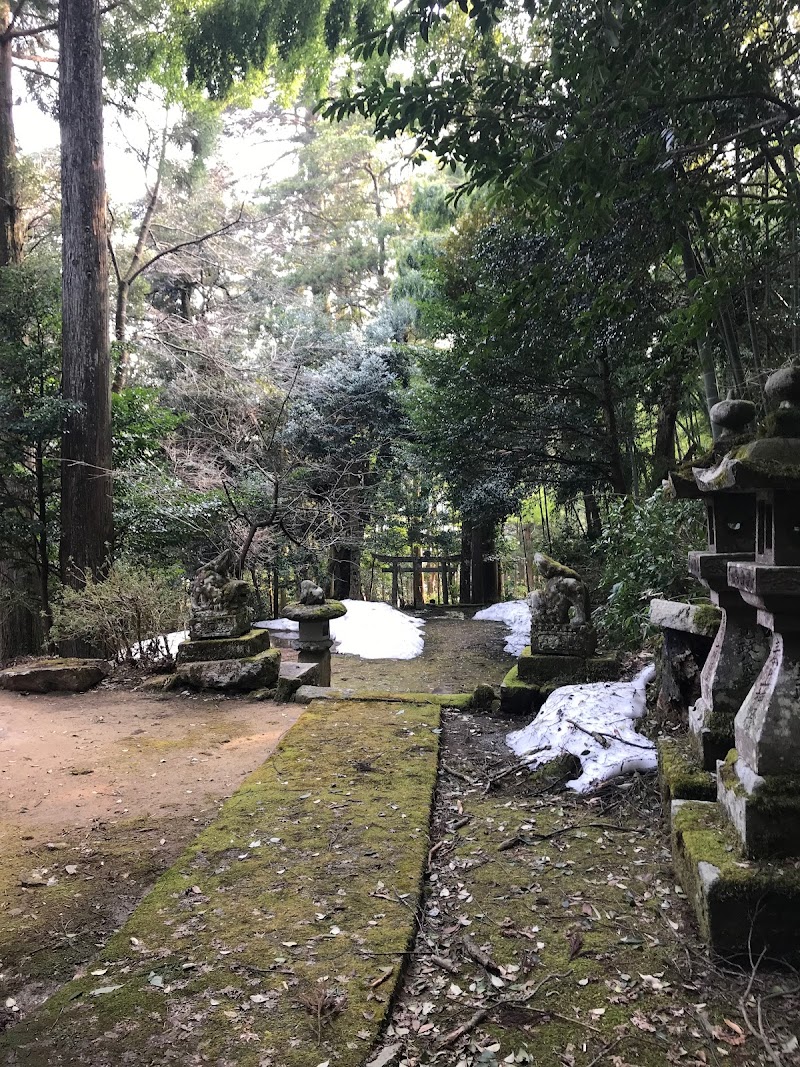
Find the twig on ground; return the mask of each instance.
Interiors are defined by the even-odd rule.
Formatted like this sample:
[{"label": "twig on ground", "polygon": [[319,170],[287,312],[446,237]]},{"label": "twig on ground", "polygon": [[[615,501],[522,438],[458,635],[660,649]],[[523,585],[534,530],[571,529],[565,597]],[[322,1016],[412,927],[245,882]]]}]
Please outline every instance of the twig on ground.
[{"label": "twig on ground", "polygon": [[591,829],[597,828],[619,832],[643,833],[648,832],[646,828],[640,828],[632,826],[628,827],[595,822],[588,822],[580,824],[572,824],[544,834],[531,831],[526,834],[517,834],[510,838],[503,841],[498,847],[498,851],[506,851],[518,845],[532,845],[537,841],[544,841],[552,839],[574,830]]},{"label": "twig on ground", "polygon": [[458,966],[452,961],[438,955],[432,955],[428,958],[439,967],[447,971],[452,974],[457,974],[459,970]]},{"label": "twig on ground", "polygon": [[488,972],[496,976],[500,976],[502,972],[498,964],[493,960],[489,954],[481,949],[469,934],[465,934],[462,940],[463,946],[466,953],[471,959],[479,964]]},{"label": "twig on ground", "polygon": [[479,782],[462,772],[457,770],[446,763],[442,761],[441,766],[442,771],[454,777],[464,781],[473,786],[480,784]]}]

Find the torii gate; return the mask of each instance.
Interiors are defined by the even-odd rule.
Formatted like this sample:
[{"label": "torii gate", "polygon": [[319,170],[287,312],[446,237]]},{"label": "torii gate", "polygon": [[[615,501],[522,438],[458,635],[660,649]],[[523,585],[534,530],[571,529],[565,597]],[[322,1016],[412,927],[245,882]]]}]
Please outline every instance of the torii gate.
[{"label": "torii gate", "polygon": [[424,604],[422,585],[422,573],[437,573],[441,575],[443,600],[444,605],[450,604],[449,589],[449,579],[454,566],[461,562],[461,557],[457,555],[434,557],[427,554],[420,555],[418,552],[409,556],[401,556],[375,555],[375,559],[384,565],[381,571],[392,574],[391,602],[396,607],[399,601],[399,574],[412,573],[413,601],[415,609],[421,608]]}]

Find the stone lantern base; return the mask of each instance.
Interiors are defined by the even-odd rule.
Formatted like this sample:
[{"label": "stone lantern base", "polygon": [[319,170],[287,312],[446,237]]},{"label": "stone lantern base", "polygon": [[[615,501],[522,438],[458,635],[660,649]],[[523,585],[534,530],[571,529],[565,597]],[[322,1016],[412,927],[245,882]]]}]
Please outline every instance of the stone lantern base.
[{"label": "stone lantern base", "polygon": [[675,800],[672,805],[672,852],[676,873],[697,919],[701,935],[715,951],[725,955],[749,954],[752,959],[765,950],[771,956],[784,958],[800,951],[800,924],[797,919],[800,902],[800,872],[794,862],[743,861],[738,835],[727,821],[718,804],[711,802]]}]

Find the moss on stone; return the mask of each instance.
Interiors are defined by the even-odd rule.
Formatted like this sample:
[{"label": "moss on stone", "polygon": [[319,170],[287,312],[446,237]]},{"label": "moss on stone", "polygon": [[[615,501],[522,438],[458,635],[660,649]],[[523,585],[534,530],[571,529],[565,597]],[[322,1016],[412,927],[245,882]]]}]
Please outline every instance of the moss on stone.
[{"label": "moss on stone", "polygon": [[658,741],[659,769],[659,777],[663,801],[667,804],[676,799],[715,800],[716,796],[716,783],[714,775],[701,767],[691,747],[691,740],[685,735],[679,738],[663,738]]},{"label": "moss on stone", "polygon": [[[106,946],[87,974],[69,983],[0,1042],[19,1064],[187,1063],[196,1058],[256,1067],[271,1048],[283,1067],[307,1067],[333,1057],[339,1067],[360,1064],[367,1044],[356,1032],[377,1033],[388,1009],[393,982],[372,986],[388,965],[397,979],[415,930],[414,913],[428,850],[428,826],[437,766],[439,707],[426,699],[426,703],[350,701],[313,703],[260,770],[251,775]],[[328,990],[333,995],[347,994],[344,1009],[318,1032],[316,1013],[303,1007]],[[93,997],[93,990],[115,987]]]},{"label": "moss on stone", "polygon": [[719,608],[709,602],[694,605],[693,616],[693,622],[696,627],[698,632],[706,636],[715,637],[720,625],[722,616]]}]

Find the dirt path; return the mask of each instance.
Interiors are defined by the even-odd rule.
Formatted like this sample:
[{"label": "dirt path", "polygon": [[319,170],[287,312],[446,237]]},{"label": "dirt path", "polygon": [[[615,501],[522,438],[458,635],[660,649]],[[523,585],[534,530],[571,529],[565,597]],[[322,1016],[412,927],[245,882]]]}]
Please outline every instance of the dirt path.
[{"label": "dirt path", "polygon": [[197,695],[160,698],[110,685],[82,695],[24,696],[0,691],[0,786],[2,790],[4,818],[22,827],[48,827],[63,829],[90,825],[96,820],[201,814],[234,789],[245,775],[262,761],[301,712],[296,706]]},{"label": "dirt path", "polygon": [[37,1004],[67,978],[119,927],[157,878],[217,812],[220,804],[266,757],[303,710],[297,706],[187,694],[158,698],[108,685],[87,694],[30,697],[0,692],[0,999],[0,1030],[15,1014]]}]

